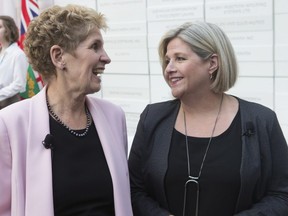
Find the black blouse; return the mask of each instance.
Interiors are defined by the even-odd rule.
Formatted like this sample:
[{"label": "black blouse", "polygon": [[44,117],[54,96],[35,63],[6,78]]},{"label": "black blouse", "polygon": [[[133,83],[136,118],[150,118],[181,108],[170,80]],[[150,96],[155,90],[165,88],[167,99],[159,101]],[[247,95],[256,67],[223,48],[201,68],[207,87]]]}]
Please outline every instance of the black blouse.
[{"label": "black blouse", "polygon": [[[241,126],[240,113],[239,110],[236,116],[230,126],[225,132],[218,136],[213,138],[204,164],[199,182],[200,191],[199,196],[199,216],[230,216],[234,214],[235,209],[240,187],[240,172],[241,154]],[[174,129],[169,155],[168,168],[165,179],[165,184],[166,194],[170,213],[176,216],[183,216],[184,192],[184,185],[188,178],[188,171],[185,141],[185,135]],[[209,138],[188,137],[191,175],[198,176],[199,171],[208,142]],[[188,194],[187,207],[190,212],[195,212],[196,194],[196,188],[192,187]]]},{"label": "black blouse", "polygon": [[[50,116],[50,130],[54,140],[54,145],[52,161],[54,212],[55,216],[70,216],[74,215],[81,216],[115,216],[114,210],[113,187],[110,173],[98,134],[93,122],[90,127],[87,135],[83,137],[77,137],[73,135],[65,128]],[[81,129],[77,132],[83,132]]]}]

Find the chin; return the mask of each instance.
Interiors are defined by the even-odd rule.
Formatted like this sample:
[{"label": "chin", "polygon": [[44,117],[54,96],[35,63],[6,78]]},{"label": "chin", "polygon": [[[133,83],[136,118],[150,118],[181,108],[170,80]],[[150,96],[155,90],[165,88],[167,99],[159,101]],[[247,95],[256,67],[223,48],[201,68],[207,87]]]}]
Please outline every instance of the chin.
[{"label": "chin", "polygon": [[179,99],[182,95],[182,93],[177,91],[173,91],[173,89],[171,93],[173,97]]},{"label": "chin", "polygon": [[87,94],[93,94],[98,92],[102,89],[99,87],[95,88],[91,88],[88,90],[87,88]]},{"label": "chin", "polygon": [[100,91],[102,89],[100,88],[96,89],[92,92],[95,93],[96,93]]}]

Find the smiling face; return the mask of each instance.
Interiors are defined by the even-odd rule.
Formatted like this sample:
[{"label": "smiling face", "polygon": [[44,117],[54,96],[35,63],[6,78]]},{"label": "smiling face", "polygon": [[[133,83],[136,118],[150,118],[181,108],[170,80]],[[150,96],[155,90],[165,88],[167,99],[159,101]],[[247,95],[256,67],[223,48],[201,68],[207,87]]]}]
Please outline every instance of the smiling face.
[{"label": "smiling face", "polygon": [[103,39],[101,33],[98,28],[95,28],[89,35],[86,40],[80,43],[76,49],[73,54],[65,52],[62,57],[63,61],[65,64],[65,71],[61,71],[59,75],[64,74],[66,84],[69,90],[76,91],[82,94],[88,94],[98,92],[101,88],[101,79],[100,75],[105,71],[105,65],[110,63],[111,61],[109,57],[104,49],[103,44]]},{"label": "smiling face", "polygon": [[193,52],[189,45],[182,40],[178,38],[174,38],[168,43],[167,47],[167,51],[165,57],[167,65],[164,72],[164,77],[170,88],[174,97],[180,98],[186,95],[197,93],[201,93],[201,91],[206,91],[210,89],[209,70],[210,64],[209,59],[205,61],[198,56],[195,52]]}]

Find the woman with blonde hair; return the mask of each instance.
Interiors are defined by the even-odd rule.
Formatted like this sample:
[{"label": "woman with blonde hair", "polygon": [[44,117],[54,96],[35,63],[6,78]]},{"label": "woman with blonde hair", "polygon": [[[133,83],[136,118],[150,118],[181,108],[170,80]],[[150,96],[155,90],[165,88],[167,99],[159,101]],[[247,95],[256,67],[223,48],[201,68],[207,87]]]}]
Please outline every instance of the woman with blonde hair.
[{"label": "woman with blonde hair", "polygon": [[235,84],[237,77],[237,63],[233,48],[227,36],[217,25],[204,22],[196,22],[184,24],[167,32],[163,37],[159,46],[160,61],[162,65],[164,79],[171,89],[172,95],[177,99],[169,101],[148,105],[141,115],[130,153],[129,158],[129,165],[133,212],[135,216],[166,216],[170,215],[181,216],[280,216],[288,215],[288,153],[287,144],[274,111],[262,105],[246,101],[225,92]]}]

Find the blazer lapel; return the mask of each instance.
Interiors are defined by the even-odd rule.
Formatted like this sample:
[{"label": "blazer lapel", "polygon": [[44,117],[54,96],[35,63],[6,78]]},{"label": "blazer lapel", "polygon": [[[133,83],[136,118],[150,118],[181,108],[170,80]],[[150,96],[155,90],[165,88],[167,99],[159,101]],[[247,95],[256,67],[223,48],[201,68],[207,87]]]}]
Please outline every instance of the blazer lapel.
[{"label": "blazer lapel", "polygon": [[[127,208],[131,205],[130,202],[130,192],[129,177],[127,165],[127,157],[123,158],[126,154],[124,150],[123,144],[123,140],[121,138],[122,134],[117,134],[117,131],[113,130],[110,124],[111,124],[112,120],[115,125],[113,118],[108,116],[104,113],[107,108],[102,107],[100,103],[93,103],[93,104],[89,101],[89,97],[87,97],[88,107],[90,111],[95,125],[101,142],[104,153],[110,172],[112,179],[114,195],[114,200],[116,215],[132,215],[132,211],[131,208]],[[123,127],[120,124],[119,127]]]},{"label": "blazer lapel", "polygon": [[105,156],[110,170],[114,168],[115,157],[117,157],[117,148],[115,148],[117,140],[115,139],[115,135],[112,130],[110,126],[109,119],[105,116],[103,108],[100,104],[91,103],[88,97],[87,96],[88,107],[90,111],[96,128],[100,139]]},{"label": "blazer lapel", "polygon": [[27,118],[29,128],[27,129],[28,133],[27,140],[27,145],[26,188],[26,215],[37,216],[35,215],[48,216],[54,216],[53,200],[52,179],[51,149],[45,149],[42,143],[46,135],[50,133],[49,124],[49,116],[46,104],[46,87],[44,87],[41,92],[40,92],[31,99],[29,113],[27,113]]},{"label": "blazer lapel", "polygon": [[[166,203],[164,207],[168,208],[168,204],[167,200],[165,196],[165,189],[163,185],[168,166],[168,159],[172,136],[174,127],[179,109],[180,105],[180,103],[175,106],[175,105],[172,106],[172,110],[169,110],[169,114],[161,124],[158,129],[158,133],[155,137],[154,143],[155,143],[153,150],[149,159],[149,163],[150,165],[153,169],[154,174],[158,176],[156,184],[158,189],[159,189],[158,198],[161,200],[160,203]],[[155,164],[159,164],[156,167]],[[163,110],[160,111],[163,112]],[[161,155],[161,157],[158,156]]]}]

